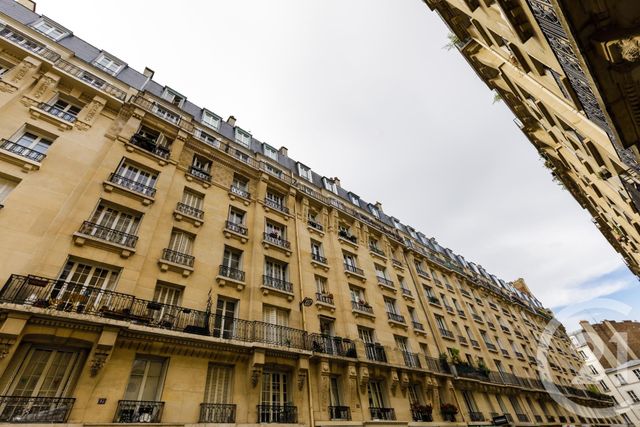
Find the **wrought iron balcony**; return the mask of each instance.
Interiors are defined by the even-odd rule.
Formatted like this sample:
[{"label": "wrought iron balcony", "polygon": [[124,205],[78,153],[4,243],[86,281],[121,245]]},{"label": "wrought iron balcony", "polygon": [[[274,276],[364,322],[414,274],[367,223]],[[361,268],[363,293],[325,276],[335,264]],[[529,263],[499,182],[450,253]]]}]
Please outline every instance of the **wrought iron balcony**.
[{"label": "wrought iron balcony", "polygon": [[246,199],[250,199],[250,193],[244,189],[241,188],[233,185],[230,188],[229,192],[238,196]]},{"label": "wrought iron balcony", "polygon": [[488,304],[491,309],[492,307],[492,309],[497,311],[498,310],[498,306],[494,303],[493,302],[489,302]]},{"label": "wrought iron balcony", "polygon": [[67,112],[60,108],[54,105],[43,103],[38,104],[39,109],[60,119],[70,123],[74,123],[77,119],[75,115]]},{"label": "wrought iron balcony", "polygon": [[195,257],[191,255],[179,252],[166,248],[162,252],[162,259],[173,263],[189,267],[193,267],[194,265]]},{"label": "wrought iron balcony", "polygon": [[364,276],[364,271],[361,269],[353,265],[346,263],[344,263],[344,265],[345,271],[357,274],[361,276]]},{"label": "wrought iron balcony", "polygon": [[441,306],[440,300],[437,297],[433,296],[428,296],[428,299],[429,303],[437,306]]},{"label": "wrought iron balcony", "polygon": [[124,176],[113,173],[109,176],[109,181],[120,186],[137,193],[150,197],[154,197],[156,192],[155,188],[145,185],[137,181],[128,178]]},{"label": "wrought iron balcony", "polygon": [[516,416],[520,422],[529,422],[529,418],[527,414],[518,414],[517,412]]},{"label": "wrought iron balcony", "polygon": [[477,340],[473,339],[470,338],[470,344],[475,348],[480,348],[479,342]]},{"label": "wrought iron balcony", "polygon": [[416,268],[416,271],[418,275],[426,279],[431,279],[430,275],[425,271],[420,268]]},{"label": "wrought iron balcony", "polygon": [[313,228],[319,231],[323,231],[324,229],[322,225],[318,222],[310,218],[308,220],[308,225]]},{"label": "wrought iron balcony", "polygon": [[394,282],[384,277],[378,276],[377,275],[377,279],[378,283],[382,285],[390,288],[394,288]]},{"label": "wrought iron balcony", "polygon": [[103,241],[124,246],[131,248],[135,248],[138,238],[138,236],[126,233],[94,223],[88,221],[84,221],[78,232],[84,235],[93,237]]},{"label": "wrought iron balcony", "polygon": [[510,357],[509,352],[505,349],[500,349],[503,356],[508,357]]},{"label": "wrought iron balcony", "polygon": [[21,396],[0,396],[0,422],[15,423],[66,423],[76,398],[37,397]]},{"label": "wrought iron balcony", "polygon": [[364,343],[367,359],[375,361],[383,362],[387,362],[386,352],[383,346],[377,343]]},{"label": "wrought iron balcony", "polygon": [[257,405],[258,423],[298,423],[297,411],[297,407],[290,405]]},{"label": "wrought iron balcony", "polygon": [[467,341],[468,342],[466,337],[459,335],[458,338],[458,340],[461,344],[466,345],[467,345]]},{"label": "wrought iron balcony", "polygon": [[351,301],[352,305],[352,309],[358,311],[370,314],[373,314],[373,310],[371,306],[367,303],[365,302],[355,301]]},{"label": "wrought iron balcony", "polygon": [[454,339],[454,334],[450,331],[446,329],[443,328],[439,328],[439,331],[442,336],[446,338]]},{"label": "wrought iron balcony", "polygon": [[388,318],[390,320],[401,323],[406,323],[404,316],[396,313],[391,312],[387,312]]},{"label": "wrought iron balcony", "polygon": [[497,347],[493,344],[489,342],[485,342],[485,344],[488,350],[490,351],[497,352]]},{"label": "wrought iron balcony", "polygon": [[351,420],[350,407],[346,406],[328,406],[329,414],[331,420]]},{"label": "wrought iron balcony", "polygon": [[312,252],[311,255],[313,260],[320,263],[325,264],[327,264],[327,260],[326,257],[323,256],[318,253],[314,252]]},{"label": "wrought iron balcony", "polygon": [[357,237],[348,232],[343,230],[339,230],[338,235],[339,237],[348,241],[354,244],[357,244]]},{"label": "wrought iron balcony", "polygon": [[164,402],[159,401],[120,400],[113,420],[114,423],[159,423],[161,420],[162,414],[164,407]]},{"label": "wrought iron balcony", "polygon": [[401,261],[398,260],[394,258],[393,260],[392,258],[392,262],[393,266],[401,268],[403,268],[403,266],[401,262]]},{"label": "wrought iron balcony", "polygon": [[225,224],[225,228],[228,230],[244,236],[248,236],[248,230],[244,225],[231,221],[226,220]]},{"label": "wrought iron balcony", "polygon": [[264,202],[265,206],[266,206],[279,211],[287,214],[289,213],[289,209],[282,203],[273,200],[265,197]]},{"label": "wrought iron balcony", "polygon": [[281,248],[290,249],[290,242],[281,237],[278,233],[269,232],[271,233],[264,232],[263,234],[263,238],[265,242],[281,247]]},{"label": "wrought iron balcony", "polygon": [[210,182],[211,182],[211,176],[209,172],[209,171],[202,169],[192,165],[189,169],[189,174],[203,181]]},{"label": "wrought iron balcony", "polygon": [[372,420],[396,420],[396,417],[394,408],[369,407]]},{"label": "wrought iron balcony", "polygon": [[463,296],[471,298],[471,294],[465,289],[460,289],[460,291]]},{"label": "wrought iron balcony", "polygon": [[495,324],[493,322],[489,321],[486,321],[487,325],[490,329],[495,330],[496,328],[495,329]]},{"label": "wrought iron balcony", "polygon": [[447,312],[451,313],[452,315],[454,312],[454,308],[451,306],[445,303],[444,306]]},{"label": "wrought iron balcony", "polygon": [[419,331],[424,331],[424,327],[423,324],[417,321],[412,321],[413,328]]},{"label": "wrought iron balcony", "polygon": [[245,280],[245,272],[235,268],[229,266],[223,265],[219,265],[219,275],[230,279],[242,282],[246,281]]},{"label": "wrought iron balcony", "polygon": [[289,293],[293,293],[293,287],[292,283],[279,278],[274,277],[266,275],[263,275],[263,285],[266,287],[278,290],[284,292]]},{"label": "wrought iron balcony", "polygon": [[162,158],[168,159],[170,155],[170,148],[157,144],[157,139],[154,139],[141,134],[134,134],[129,142],[134,145],[144,150]]},{"label": "wrought iron balcony", "polygon": [[39,152],[26,147],[11,141],[0,139],[0,148],[13,154],[26,158],[35,162],[42,162],[46,156],[45,154]]},{"label": "wrought iron balcony", "polygon": [[199,421],[201,423],[235,423],[236,413],[236,405],[234,404],[201,403]]},{"label": "wrought iron balcony", "polygon": [[480,315],[476,314],[477,313],[472,313],[471,315],[474,321],[482,323],[483,321]]},{"label": "wrought iron balcony", "polygon": [[369,247],[370,251],[380,256],[384,257],[386,256],[384,251],[380,249],[376,246],[374,245],[370,245]]},{"label": "wrought iron balcony", "polygon": [[178,202],[176,207],[176,211],[177,211],[191,217],[196,218],[202,220],[204,217],[204,211],[201,210],[181,202]]},{"label": "wrought iron balcony", "polygon": [[406,351],[402,351],[404,361],[406,366],[416,368],[421,368],[421,365],[420,360],[417,353],[414,353]]},{"label": "wrought iron balcony", "polygon": [[412,297],[412,293],[410,289],[403,287],[401,287],[401,291],[403,295],[410,297]]},{"label": "wrought iron balcony", "polygon": [[330,305],[334,305],[334,299],[332,294],[320,293],[316,293],[316,300],[323,303]]},{"label": "wrought iron balcony", "polygon": [[504,333],[511,334],[511,333],[510,329],[506,326],[505,325],[501,325],[501,329]]},{"label": "wrought iron balcony", "polygon": [[482,412],[469,412],[469,416],[472,422],[473,421],[480,421],[480,422],[485,420],[485,418]]},{"label": "wrought iron balcony", "polygon": [[413,421],[418,422],[432,422],[433,420],[432,411],[428,409],[416,408],[412,407],[411,412]]},{"label": "wrought iron balcony", "polygon": [[308,348],[314,352],[346,357],[357,358],[355,343],[348,339],[336,336],[332,336],[323,334],[308,334]]},{"label": "wrought iron balcony", "polygon": [[514,352],[515,356],[519,359],[520,359],[524,360],[524,356],[521,352],[515,351]]},{"label": "wrought iron balcony", "polygon": [[466,318],[466,315],[463,309],[457,309],[457,311],[458,315],[464,318]]}]

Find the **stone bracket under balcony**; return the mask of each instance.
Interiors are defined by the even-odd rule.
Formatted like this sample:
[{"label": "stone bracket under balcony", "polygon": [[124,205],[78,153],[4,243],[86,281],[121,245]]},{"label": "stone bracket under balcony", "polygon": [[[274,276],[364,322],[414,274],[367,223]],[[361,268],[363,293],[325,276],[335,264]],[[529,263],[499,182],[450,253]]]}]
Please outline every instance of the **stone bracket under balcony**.
[{"label": "stone bracket under balcony", "polygon": [[172,164],[176,164],[176,161],[164,158],[148,151],[133,144],[127,139],[121,136],[117,136],[116,139],[124,144],[125,150],[132,153],[134,152],[148,158],[152,160],[162,167],[170,163]]},{"label": "stone bracket under balcony", "polygon": [[284,212],[278,209],[268,206],[264,201],[260,200],[257,202],[260,203],[263,207],[266,213],[274,213],[278,215],[284,219],[288,221],[292,218],[292,215],[286,212]]},{"label": "stone bracket under balcony", "polygon": [[357,250],[358,248],[358,244],[349,240],[346,238],[339,235],[338,236],[338,240],[343,244],[351,248],[352,249]]},{"label": "stone bracket under balcony", "polygon": [[116,192],[128,196],[133,197],[139,200],[145,206],[151,205],[155,200],[155,198],[147,196],[131,190],[123,186],[108,180],[104,180],[103,185],[104,191],[109,193]]},{"label": "stone bracket under balcony", "polygon": [[362,274],[357,273],[352,271],[346,270],[345,269],[345,273],[347,277],[360,280],[362,283],[366,282],[366,277]]},{"label": "stone bracket under balcony", "polygon": [[181,264],[177,263],[161,258],[158,259],[158,264],[162,272],[166,272],[170,270],[180,273],[184,277],[188,277],[194,270],[194,268]]},{"label": "stone bracket under balcony", "polygon": [[177,221],[181,221],[185,220],[191,223],[195,227],[199,227],[203,224],[203,220],[187,214],[179,211],[176,209],[173,213],[174,219]]},{"label": "stone bracket under balcony", "polygon": [[249,198],[245,197],[241,196],[243,195],[238,194],[231,189],[229,189],[228,194],[229,198],[233,201],[238,200],[242,201],[245,206],[249,206],[251,202],[250,195]]},{"label": "stone bracket under balcony", "polygon": [[326,302],[318,300],[316,300],[315,303],[316,306],[319,311],[326,310],[332,313],[334,313],[336,308],[334,304],[330,304]]},{"label": "stone bracket under balcony", "polygon": [[197,176],[190,172],[188,169],[185,173],[185,177],[186,181],[191,182],[195,181],[199,183],[204,189],[211,187],[211,182]]},{"label": "stone bracket under balcony", "polygon": [[376,317],[372,312],[367,312],[355,309],[352,309],[352,312],[355,318],[361,317],[367,319],[374,321]]},{"label": "stone bracket under balcony", "polygon": [[65,131],[73,129],[74,124],[58,117],[54,115],[44,111],[36,106],[29,107],[29,112],[32,118],[37,120],[40,119],[50,123],[56,126],[60,131]]},{"label": "stone bracket under balcony", "polygon": [[391,319],[387,319],[389,325],[393,328],[397,328],[401,329],[406,330],[408,329],[408,325],[405,323],[395,320]]},{"label": "stone bracket under balcony", "polygon": [[232,278],[220,275],[218,275],[214,278],[220,287],[224,287],[228,285],[235,286],[237,291],[241,291],[246,287],[246,283]]},{"label": "stone bracket under balcony", "polygon": [[229,229],[225,228],[224,230],[223,228],[223,235],[228,239],[235,239],[239,241],[243,244],[247,243],[248,242],[248,238],[247,236]]},{"label": "stone bracket under balcony", "polygon": [[288,257],[292,256],[292,252],[291,250],[279,245],[268,242],[265,240],[263,240],[262,244],[264,248],[264,249],[268,250],[273,249],[283,253]]},{"label": "stone bracket under balcony", "polygon": [[135,248],[129,247],[119,244],[111,242],[86,234],[78,232],[73,233],[73,240],[75,245],[81,247],[86,244],[110,250],[114,252],[118,252],[122,258],[128,258],[135,253]]},{"label": "stone bracket under balcony", "polygon": [[317,269],[321,269],[326,272],[329,271],[330,267],[328,264],[321,262],[313,258],[313,254],[312,256],[311,263],[312,267]]},{"label": "stone bracket under balcony", "polygon": [[274,293],[278,295],[286,297],[288,301],[292,301],[294,298],[294,294],[281,290],[263,285],[262,284],[260,288],[265,296],[271,294],[269,293]]}]

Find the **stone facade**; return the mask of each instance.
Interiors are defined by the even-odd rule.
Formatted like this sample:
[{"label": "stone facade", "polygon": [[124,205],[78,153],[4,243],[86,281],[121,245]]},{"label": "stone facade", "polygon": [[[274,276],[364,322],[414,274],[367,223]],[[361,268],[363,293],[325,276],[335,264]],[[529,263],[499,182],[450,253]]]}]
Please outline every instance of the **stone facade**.
[{"label": "stone facade", "polygon": [[[603,417],[593,409],[612,405],[606,397],[571,382],[581,363],[562,328],[544,343],[548,356],[538,358],[538,341],[553,315],[532,296],[523,280],[509,284],[384,213],[380,204],[368,204],[342,188],[339,181],[321,176],[243,131],[231,116],[226,122],[152,79],[153,71],[137,72],[111,54],[93,48],[57,24],[10,0],[0,0],[0,204],[0,281],[0,414],[0,422],[77,424],[150,423],[181,425],[198,423],[334,425],[488,425],[493,416],[506,414],[514,425],[558,425],[581,422],[609,425],[620,422],[614,415]],[[546,389],[550,387],[588,408],[574,414],[556,403]]]}]

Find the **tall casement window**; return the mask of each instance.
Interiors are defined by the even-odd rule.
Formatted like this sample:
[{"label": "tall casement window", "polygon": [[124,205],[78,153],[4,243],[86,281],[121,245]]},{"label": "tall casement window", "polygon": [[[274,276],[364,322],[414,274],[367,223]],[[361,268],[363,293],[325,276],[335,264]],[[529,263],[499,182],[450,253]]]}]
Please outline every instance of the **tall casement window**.
[{"label": "tall casement window", "polygon": [[249,183],[248,179],[238,174],[234,174],[234,175],[231,187],[231,192],[245,198],[249,198]]},{"label": "tall casement window", "polygon": [[383,391],[384,389],[382,381],[376,381],[372,380],[367,383],[367,387],[368,399],[372,419],[389,419],[382,413],[384,412],[380,410],[387,407],[385,405],[385,400]]},{"label": "tall casement window", "polygon": [[281,194],[272,190],[267,190],[266,196],[265,199],[269,204],[277,209],[282,210],[282,208],[286,206],[285,205],[284,196]]},{"label": "tall casement window", "polygon": [[242,268],[242,251],[226,246],[225,247],[223,258],[223,266],[231,270],[231,272],[236,271],[240,271]]},{"label": "tall casement window", "polygon": [[205,390],[204,402],[201,406],[200,423],[235,423],[235,405],[232,405],[233,367],[211,363],[208,365],[207,380]]},{"label": "tall casement window", "polygon": [[180,306],[183,293],[183,288],[175,285],[162,283],[157,283],[154,293],[153,301],[159,303],[153,311],[153,318],[164,327],[171,327],[174,325],[176,318],[182,310]]},{"label": "tall casement window", "polygon": [[288,265],[285,263],[270,259],[265,259],[265,276],[271,279],[274,279],[278,281],[287,281],[288,277]]},{"label": "tall casement window", "polygon": [[[289,312],[290,311],[273,306],[263,305],[263,322],[270,325],[264,325],[263,334],[266,340],[274,344],[282,345],[286,345],[290,344],[290,337],[288,329],[286,327],[289,325]],[[285,328],[277,327],[281,326]]]},{"label": "tall casement window", "polygon": [[289,374],[286,372],[271,370],[266,370],[263,374],[262,384],[261,401],[258,413],[259,422],[264,423],[289,423],[294,422],[295,414],[295,407],[291,406],[287,409],[287,404],[292,401],[292,396],[290,395]]},{"label": "tall casement window", "polygon": [[374,331],[372,329],[363,327],[358,327],[358,335],[361,340],[366,344],[371,344],[375,343]]},{"label": "tall casement window", "polygon": [[82,227],[81,232],[109,242],[131,247],[135,246],[137,238],[135,236],[138,230],[141,218],[141,214],[105,201],[101,201],[94,212],[89,221],[85,222]]},{"label": "tall casement window", "polygon": [[58,307],[65,307],[65,309],[78,311],[96,309],[104,305],[109,305],[109,296],[102,291],[114,290],[119,276],[119,269],[73,259],[69,259],[59,275],[59,279],[54,286],[49,297],[53,300],[60,300]]},{"label": "tall casement window", "polygon": [[7,141],[0,143],[1,148],[12,153],[29,159],[38,162],[42,161],[53,142],[54,137],[36,131],[32,129],[28,129],[19,132]]},{"label": "tall casement window", "polygon": [[214,337],[230,338],[234,337],[235,319],[238,305],[238,301],[222,297],[218,297],[216,304],[213,335]]},{"label": "tall casement window", "polygon": [[12,179],[7,178],[1,175],[0,176],[0,206],[4,206],[5,202],[10,194],[18,185],[19,181]]},{"label": "tall casement window", "polygon": [[48,112],[60,117],[64,118],[69,121],[73,121],[81,110],[82,110],[82,106],[70,100],[64,99],[58,97],[55,101],[49,101],[53,103],[52,107]]},{"label": "tall casement window", "polygon": [[193,250],[193,246],[195,237],[191,234],[180,230],[174,229],[172,232],[170,240],[168,249],[177,253],[191,255]]},{"label": "tall casement window", "polygon": [[181,203],[188,207],[198,211],[202,211],[203,207],[204,197],[203,195],[188,188],[185,188],[182,196]]},{"label": "tall casement window", "polygon": [[114,178],[117,178],[114,182],[136,191],[144,193],[148,193],[147,188],[154,189],[157,179],[157,173],[152,171],[147,170],[132,163],[125,159],[124,159],[117,168]]},{"label": "tall casement window", "polygon": [[166,371],[167,360],[162,358],[138,355],[134,361],[126,390],[124,396],[124,400],[119,407],[114,422],[123,423],[159,422],[161,406],[153,403],[161,401],[164,379]]}]

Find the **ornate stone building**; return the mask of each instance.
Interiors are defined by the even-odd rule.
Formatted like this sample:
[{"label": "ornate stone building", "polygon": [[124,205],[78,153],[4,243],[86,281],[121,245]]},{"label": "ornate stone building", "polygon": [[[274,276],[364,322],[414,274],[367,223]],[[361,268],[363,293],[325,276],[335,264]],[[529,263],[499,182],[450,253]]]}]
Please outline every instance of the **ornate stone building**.
[{"label": "ornate stone building", "polygon": [[[595,410],[612,405],[608,397],[571,382],[581,363],[562,328],[543,343],[548,356],[538,354],[538,341],[551,317],[521,279],[509,284],[384,212],[381,205],[368,203],[344,189],[338,179],[323,176],[288,156],[287,150],[262,143],[236,124],[190,102],[185,95],[154,80],[151,69],[140,73],[114,55],[90,45],[53,20],[39,15],[28,2],[0,1],[0,281],[0,422],[54,422],[60,424],[162,423],[173,425],[212,423],[252,425],[266,423],[324,426],[377,424],[392,425],[487,425],[492,417],[505,414],[515,425],[614,424],[620,419]],[[555,402],[561,395],[583,405],[574,412]]]},{"label": "ornate stone building", "polygon": [[640,95],[640,59],[639,38],[640,2],[633,0],[576,1],[572,0],[424,0],[426,4],[440,15],[451,29],[455,45],[483,81],[500,97],[516,116],[515,122],[537,150],[554,176],[592,216],[595,224],[614,248],[620,253],[633,273],[640,276],[640,149],[638,134],[640,123],[640,111],[637,100]]}]

